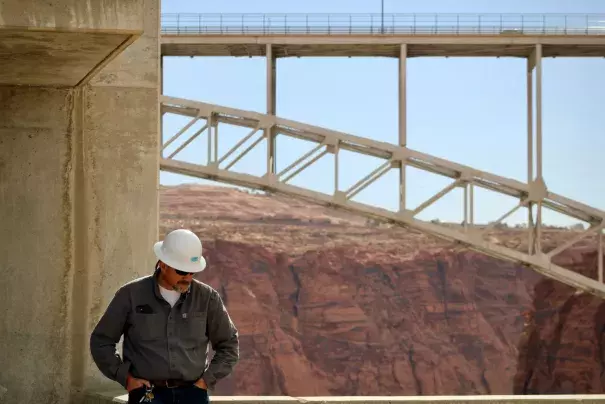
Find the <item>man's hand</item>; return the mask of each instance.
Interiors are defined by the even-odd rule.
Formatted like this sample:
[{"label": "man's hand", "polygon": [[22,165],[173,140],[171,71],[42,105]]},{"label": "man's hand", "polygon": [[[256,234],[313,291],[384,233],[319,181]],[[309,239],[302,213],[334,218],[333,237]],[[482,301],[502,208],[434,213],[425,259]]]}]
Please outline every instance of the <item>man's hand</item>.
[{"label": "man's hand", "polygon": [[204,390],[207,390],[208,388],[208,387],[205,381],[201,378],[194,383],[195,386]]},{"label": "man's hand", "polygon": [[144,386],[151,387],[151,383],[145,379],[141,379],[135,378],[128,374],[127,379],[127,391],[129,392],[133,390]]}]

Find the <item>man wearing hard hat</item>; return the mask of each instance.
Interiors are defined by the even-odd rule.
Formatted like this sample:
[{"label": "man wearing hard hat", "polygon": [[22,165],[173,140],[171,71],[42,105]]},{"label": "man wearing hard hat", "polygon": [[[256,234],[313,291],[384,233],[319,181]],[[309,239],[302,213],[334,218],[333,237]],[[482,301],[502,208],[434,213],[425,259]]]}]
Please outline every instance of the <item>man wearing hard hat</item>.
[{"label": "man wearing hard hat", "polygon": [[[90,346],[92,357],[101,372],[110,379],[119,382],[128,392],[128,403],[145,402],[167,404],[179,403],[183,404],[208,402],[208,390],[213,390],[217,382],[231,373],[239,357],[238,331],[230,318],[217,291],[205,284],[193,279],[193,275],[205,270],[206,262],[202,254],[202,243],[194,233],[188,230],[180,229],[169,233],[163,242],[156,243],[153,249],[158,260],[154,274],[129,282],[118,290],[91,335]],[[124,335],[122,360],[116,350],[116,345]],[[207,360],[208,342],[215,353],[209,365]]]}]

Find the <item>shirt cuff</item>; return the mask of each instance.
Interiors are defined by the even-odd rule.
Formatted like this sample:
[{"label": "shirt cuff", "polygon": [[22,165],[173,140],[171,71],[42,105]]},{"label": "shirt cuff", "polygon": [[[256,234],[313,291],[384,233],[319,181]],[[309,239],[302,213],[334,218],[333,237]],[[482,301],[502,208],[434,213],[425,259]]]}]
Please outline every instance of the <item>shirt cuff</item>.
[{"label": "shirt cuff", "polygon": [[202,378],[208,387],[208,390],[213,390],[216,384],[216,379],[212,373],[207,371],[202,375]]},{"label": "shirt cuff", "polygon": [[127,388],[127,380],[128,372],[130,368],[130,363],[126,362],[124,362],[119,366],[117,371],[116,374],[116,381],[121,384],[124,388]]}]

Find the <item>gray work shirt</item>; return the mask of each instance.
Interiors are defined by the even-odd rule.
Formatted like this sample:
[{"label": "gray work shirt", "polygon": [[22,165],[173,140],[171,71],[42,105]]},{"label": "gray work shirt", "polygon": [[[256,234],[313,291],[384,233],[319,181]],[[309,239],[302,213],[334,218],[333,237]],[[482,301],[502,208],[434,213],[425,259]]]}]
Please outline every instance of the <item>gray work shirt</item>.
[{"label": "gray work shirt", "polygon": [[[210,390],[214,389],[216,382],[230,374],[239,357],[238,331],[229,316],[217,291],[202,282],[193,280],[188,292],[182,294],[173,308],[160,294],[156,271],[153,275],[134,280],[119,289],[92,333],[90,339],[90,349],[94,361],[104,375],[126,387],[128,371],[134,377],[149,380],[161,380],[174,379],[195,381],[202,377]],[[122,361],[115,347],[124,334]],[[216,353],[208,365],[208,342]]]}]

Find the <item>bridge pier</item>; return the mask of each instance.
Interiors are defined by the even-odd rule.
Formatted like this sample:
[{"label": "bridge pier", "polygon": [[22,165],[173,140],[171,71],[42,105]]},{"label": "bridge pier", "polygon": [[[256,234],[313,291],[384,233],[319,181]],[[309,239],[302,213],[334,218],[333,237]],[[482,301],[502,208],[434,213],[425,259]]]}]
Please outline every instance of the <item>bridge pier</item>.
[{"label": "bridge pier", "polygon": [[[407,147],[407,44],[401,44],[400,46],[398,75],[399,93],[398,107],[399,113],[399,145],[403,147]],[[405,160],[402,159],[400,171],[399,198],[399,211],[404,214],[406,207],[406,167]]]},{"label": "bridge pier", "polygon": [[[529,239],[528,253],[533,254],[541,251],[542,201],[536,195],[542,194],[541,187],[545,190],[545,186],[542,169],[543,167],[542,158],[543,154],[542,139],[542,45],[537,43],[527,60],[527,164],[528,176],[527,181],[530,188],[530,192],[528,206],[528,217]],[[534,222],[533,206],[536,205],[536,217]],[[535,122],[535,140],[534,137],[534,106],[536,115]],[[534,75],[536,84],[534,95]],[[534,164],[536,169],[534,176]]]},{"label": "bridge pier", "polygon": [[90,332],[120,284],[148,272],[153,267],[151,243],[158,238],[158,109],[159,1],[91,0],[83,5],[73,0],[56,0],[52,2],[8,0],[3,2],[0,11],[0,42],[4,48],[13,49],[11,60],[0,59],[0,216],[3,230],[0,236],[0,272],[2,276],[0,303],[4,313],[0,318],[0,386],[6,387],[2,398],[5,403],[58,403],[79,402],[82,390],[121,387],[102,376],[90,359],[88,341]]},{"label": "bridge pier", "polygon": [[[267,104],[266,113],[270,115],[276,115],[276,57],[273,51],[271,44],[266,44],[266,100]],[[267,175],[269,176],[276,173],[276,158],[275,154],[276,140],[275,138],[276,134],[274,129],[272,128],[266,130],[265,136],[267,137]]]}]

